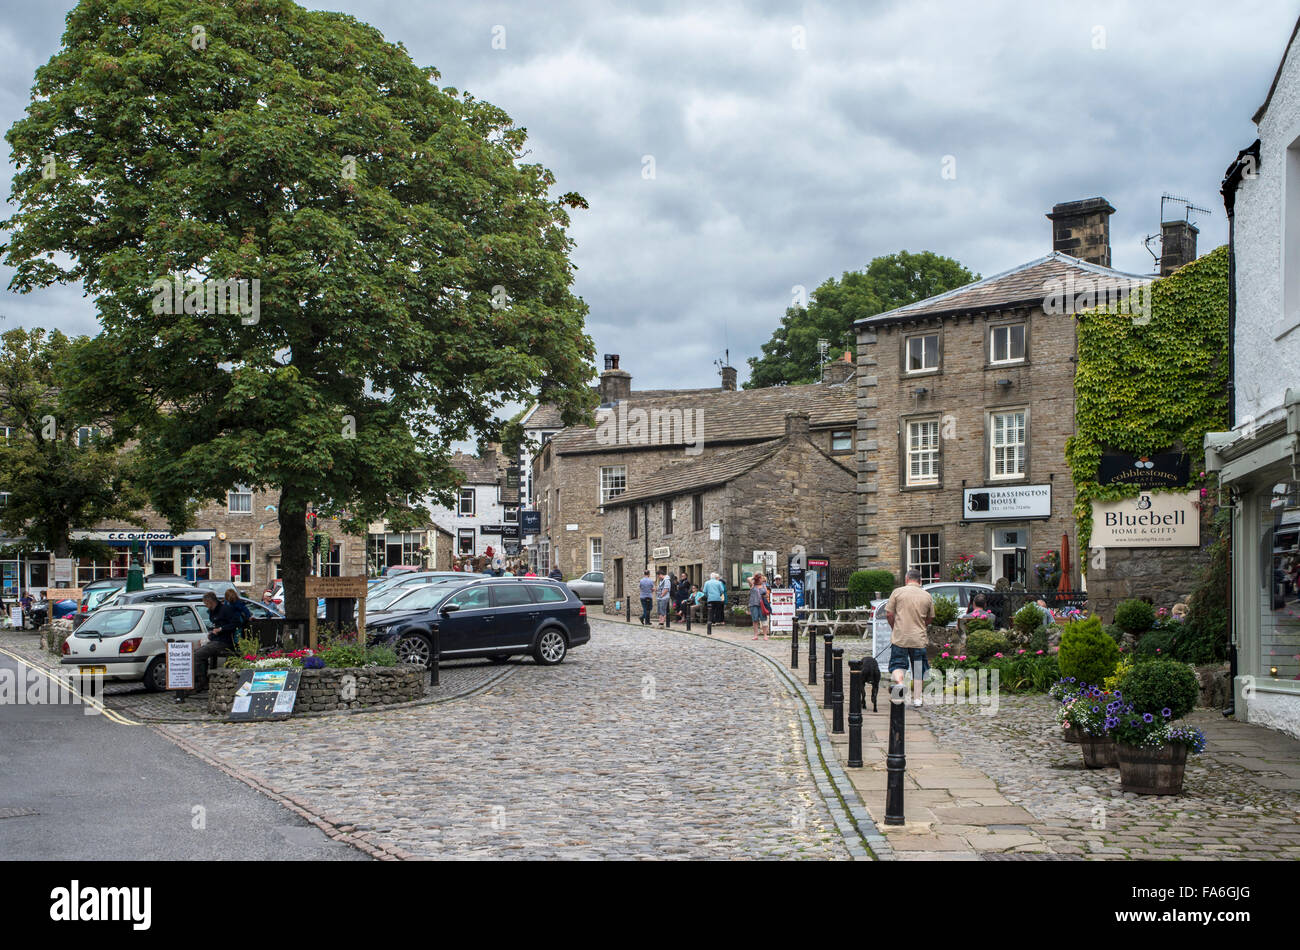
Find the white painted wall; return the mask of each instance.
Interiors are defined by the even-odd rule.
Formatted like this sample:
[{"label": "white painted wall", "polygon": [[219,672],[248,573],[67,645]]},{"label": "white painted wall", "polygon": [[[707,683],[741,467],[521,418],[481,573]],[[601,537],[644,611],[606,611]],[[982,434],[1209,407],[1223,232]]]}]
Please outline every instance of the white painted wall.
[{"label": "white painted wall", "polygon": [[473,528],[475,535],[474,555],[483,554],[490,545],[495,554],[503,554],[503,538],[500,534],[484,535],[479,530],[483,524],[503,524],[505,520],[505,510],[499,499],[498,483],[492,482],[484,484],[467,483],[462,487],[475,489],[475,514],[471,516],[460,516],[458,507],[450,508],[434,505],[426,499],[426,503],[431,505],[433,523],[451,533],[453,537],[453,556],[459,556],[459,530]]},{"label": "white painted wall", "polygon": [[[1259,124],[1261,150],[1258,177],[1241,181],[1235,205],[1236,304],[1236,416],[1239,427],[1267,421],[1280,413],[1286,388],[1300,386],[1300,162],[1300,42],[1288,49],[1273,97]],[[1284,259],[1288,235],[1291,246],[1290,260]],[[1286,291],[1289,319],[1284,312],[1284,287]],[[1288,149],[1294,143],[1298,148],[1288,156]],[[1288,184],[1288,161],[1293,163]]]}]

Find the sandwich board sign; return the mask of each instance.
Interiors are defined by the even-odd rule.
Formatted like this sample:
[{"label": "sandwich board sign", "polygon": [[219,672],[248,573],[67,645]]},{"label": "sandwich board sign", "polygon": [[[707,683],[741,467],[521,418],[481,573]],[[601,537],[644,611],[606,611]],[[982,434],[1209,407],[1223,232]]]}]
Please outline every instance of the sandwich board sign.
[{"label": "sandwich board sign", "polygon": [[187,641],[168,640],[167,644],[166,665],[166,689],[170,691],[191,690],[195,689],[194,676],[194,643]]},{"label": "sandwich board sign", "polygon": [[772,613],[770,620],[770,630],[772,634],[793,632],[793,622],[795,614],[795,592],[792,588],[771,589],[770,598]]},{"label": "sandwich board sign", "polygon": [[227,721],[268,721],[285,719],[292,715],[301,677],[301,669],[283,669],[279,670],[243,670]]}]

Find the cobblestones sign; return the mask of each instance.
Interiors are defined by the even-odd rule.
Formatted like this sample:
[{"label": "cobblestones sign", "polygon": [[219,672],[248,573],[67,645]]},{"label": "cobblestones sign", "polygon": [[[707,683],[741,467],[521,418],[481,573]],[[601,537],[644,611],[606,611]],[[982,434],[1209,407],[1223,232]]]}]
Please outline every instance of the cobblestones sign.
[{"label": "cobblestones sign", "polygon": [[1137,456],[1120,453],[1106,453],[1102,455],[1097,482],[1102,485],[1117,484],[1133,485],[1142,488],[1173,488],[1187,486],[1190,474],[1189,456],[1184,453],[1163,453],[1146,456]]},{"label": "cobblestones sign", "polygon": [[1094,547],[1200,547],[1199,491],[1183,493],[1143,493],[1135,498],[1127,498],[1111,502],[1092,501],[1093,526],[1090,544]]}]

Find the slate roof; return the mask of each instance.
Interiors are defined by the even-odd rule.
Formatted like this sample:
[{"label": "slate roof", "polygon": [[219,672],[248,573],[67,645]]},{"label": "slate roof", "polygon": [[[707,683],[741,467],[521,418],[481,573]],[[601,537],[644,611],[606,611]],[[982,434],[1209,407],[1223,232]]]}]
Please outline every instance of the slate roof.
[{"label": "slate roof", "polygon": [[640,479],[637,488],[623,493],[607,501],[605,507],[610,508],[658,497],[694,492],[729,482],[774,456],[786,441],[782,438],[751,445],[733,452],[715,455],[696,461],[672,463]]},{"label": "slate roof", "polygon": [[[539,403],[523,418],[522,424],[525,429],[564,429],[559,408],[551,403]],[[632,400],[656,399],[680,395],[696,395],[722,391],[717,388],[700,389],[658,390],[634,390],[631,394]],[[592,391],[599,396],[599,387],[592,387]]]},{"label": "slate roof", "polygon": [[[785,414],[794,411],[804,411],[810,415],[810,428],[855,427],[857,418],[855,377],[841,383],[820,383],[730,391],[720,389],[652,391],[636,392],[616,410],[603,410],[596,415],[598,424],[604,412],[616,411],[624,413],[637,409],[690,412],[691,426],[673,426],[665,439],[650,445],[611,445],[598,442],[597,427],[570,427],[551,438],[556,455],[639,450],[686,444],[702,437],[704,444],[751,443],[782,437],[785,432]],[[700,433],[695,431],[695,420],[699,420]]]},{"label": "slate roof", "polygon": [[457,451],[452,455],[451,466],[465,475],[464,484],[494,484],[498,482],[499,474],[495,458],[489,458],[467,455]]},{"label": "slate roof", "polygon": [[1064,285],[1070,275],[1076,281],[1087,279],[1096,281],[1100,278],[1147,283],[1153,279],[1152,275],[1137,275],[1090,263],[1055,250],[1045,256],[992,276],[926,299],[856,321],[857,327],[871,327],[956,314],[998,310],[1016,306],[1040,306],[1049,292],[1047,288],[1051,281],[1059,281]]}]

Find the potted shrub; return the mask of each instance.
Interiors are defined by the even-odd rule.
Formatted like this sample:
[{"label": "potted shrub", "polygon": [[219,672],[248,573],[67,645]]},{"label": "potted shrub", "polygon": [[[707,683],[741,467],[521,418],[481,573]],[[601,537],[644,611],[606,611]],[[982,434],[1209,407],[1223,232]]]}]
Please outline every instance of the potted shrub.
[{"label": "potted shrub", "polygon": [[1107,725],[1117,741],[1116,749],[1123,791],[1141,794],[1170,795],[1181,794],[1188,751],[1197,754],[1204,750],[1205,736],[1200,730],[1178,725],[1177,721],[1193,709],[1199,692],[1199,685],[1195,675],[1187,665],[1173,660],[1156,660],[1135,665],[1120,680],[1118,693],[1123,699],[1123,706]]},{"label": "potted shrub", "polygon": [[1063,721],[1078,730],[1084,763],[1087,768],[1113,767],[1117,765],[1117,743],[1110,731],[1110,725],[1123,706],[1122,701],[1114,694],[1097,687],[1087,687],[1072,694],[1062,705],[1060,714]]},{"label": "potted shrub", "polygon": [[1048,690],[1048,694],[1058,702],[1057,719],[1062,727],[1062,736],[1065,742],[1081,743],[1083,739],[1082,730],[1068,718],[1066,707],[1067,702],[1072,699],[1082,690],[1087,688],[1085,684],[1079,683],[1076,677],[1060,677]]},{"label": "potted shrub", "polygon": [[1077,621],[1066,624],[1060,640],[1059,660],[1062,676],[1074,677],[1081,683],[1100,684],[1114,672],[1120,657],[1118,646],[1103,630],[1100,618],[1092,617],[1086,620]]}]

